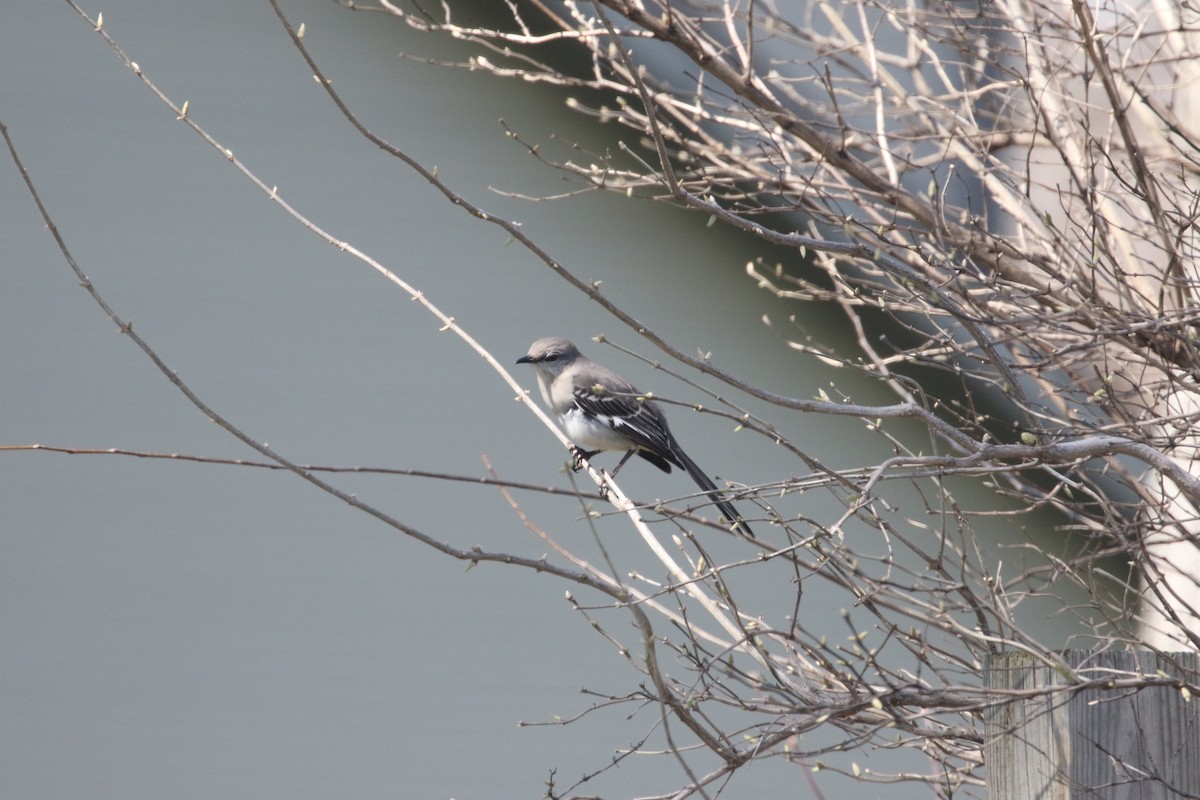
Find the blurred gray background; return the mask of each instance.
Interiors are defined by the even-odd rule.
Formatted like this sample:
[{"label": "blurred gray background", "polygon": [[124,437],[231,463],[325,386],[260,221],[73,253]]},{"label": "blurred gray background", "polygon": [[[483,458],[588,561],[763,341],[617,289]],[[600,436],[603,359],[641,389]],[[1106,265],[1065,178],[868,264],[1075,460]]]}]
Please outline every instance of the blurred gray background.
[{"label": "blurred gray background", "polygon": [[[541,575],[484,564],[470,571],[283,473],[203,464],[23,451],[0,453],[0,795],[13,798],[540,797],[552,768],[561,787],[597,769],[656,724],[658,710],[619,708],[565,727],[516,727],[576,715],[595,701],[579,690],[625,693],[636,685],[626,662],[561,599],[566,585]],[[286,217],[157,101],[65,2],[10,3],[0,30],[0,114],[76,259],[106,298],[204,400],[252,436],[299,463],[393,467],[482,476],[484,454],[502,477],[567,488],[564,451],[489,368],[402,292]],[[870,386],[793,352],[761,319],[801,314],[804,327],[836,345],[844,327],[831,310],[778,303],[743,274],[747,260],[784,257],[695,216],[599,193],[534,204],[489,189],[550,196],[573,188],[505,135],[499,119],[566,158],[573,143],[601,151],[629,132],[599,129],[565,109],[563,93],[400,57],[465,60],[464,44],[419,35],[385,15],[349,12],[323,0],[292,0],[283,6],[324,69],[367,126],[431,168],[467,198],[512,219],[564,264],[684,351],[711,350],[715,363],[773,391],[809,398],[831,383],[860,402],[889,400]],[[660,356],[493,227],[471,220],[403,166],[360,139],[319,90],[267,3],[115,0],[87,9],[169,97],[307,216],[412,282],[502,360],[511,363],[535,337],[556,333],[660,395],[696,400],[694,391],[588,338],[601,333],[651,356]],[[0,169],[3,257],[0,279],[0,442],[248,458],[255,455],[199,414],[101,314],[68,270],[7,157]],[[400,477],[342,476],[333,482],[440,540],[535,556],[545,551],[492,488]],[[722,476],[753,484],[802,469],[781,451],[717,419],[674,409],[672,427],[696,460]],[[833,467],[868,464],[881,453],[858,420],[781,418],[791,439]],[[636,757],[594,782],[606,797],[669,788],[683,781],[673,759]],[[596,556],[576,501],[526,493],[517,496],[538,524],[590,557]],[[797,767],[775,762],[738,775],[731,796],[811,796]],[[691,493],[688,481],[637,464],[621,475],[626,491],[648,499]],[[620,569],[655,569],[621,519],[597,523]],[[817,777],[825,796],[903,796],[893,787],[857,786]],[[845,602],[814,585],[805,603],[828,615]],[[840,510],[816,495],[804,512],[829,522]],[[609,615],[616,637],[633,638],[624,616]]]}]

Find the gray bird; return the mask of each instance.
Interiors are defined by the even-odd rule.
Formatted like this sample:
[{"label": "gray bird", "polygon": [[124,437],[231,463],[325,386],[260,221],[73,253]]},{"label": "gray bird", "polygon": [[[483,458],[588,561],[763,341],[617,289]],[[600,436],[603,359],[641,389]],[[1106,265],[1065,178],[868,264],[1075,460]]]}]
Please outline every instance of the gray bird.
[{"label": "gray bird", "polygon": [[687,472],[730,523],[736,523],[745,534],[752,535],[750,528],[731,503],[724,499],[711,479],[683,450],[670,431],[665,416],[654,402],[638,399],[640,394],[634,386],[607,368],[587,359],[569,340],[548,336],[532,343],[527,354],[515,363],[534,365],[544,403],[557,415],[566,434],[579,450],[578,457],[589,458],[602,451],[621,451],[626,453],[611,474],[615,474],[634,453],[669,474],[673,465]]}]

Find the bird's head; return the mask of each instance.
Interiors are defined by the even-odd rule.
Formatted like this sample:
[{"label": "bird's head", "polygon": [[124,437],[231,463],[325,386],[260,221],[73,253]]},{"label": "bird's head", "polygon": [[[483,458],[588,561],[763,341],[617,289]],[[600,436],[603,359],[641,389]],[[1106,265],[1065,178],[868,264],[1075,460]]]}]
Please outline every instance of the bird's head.
[{"label": "bird's head", "polygon": [[550,376],[555,376],[559,374],[579,357],[580,353],[574,345],[566,339],[555,337],[546,337],[533,342],[526,355],[516,360],[517,364],[530,364],[541,373]]}]

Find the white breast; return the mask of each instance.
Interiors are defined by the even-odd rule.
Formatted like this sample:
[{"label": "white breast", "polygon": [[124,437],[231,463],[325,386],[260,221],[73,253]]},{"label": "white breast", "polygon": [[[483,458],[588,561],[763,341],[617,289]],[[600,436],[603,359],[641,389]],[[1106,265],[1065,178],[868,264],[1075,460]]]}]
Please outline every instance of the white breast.
[{"label": "white breast", "polygon": [[612,429],[603,418],[589,417],[572,405],[560,418],[565,433],[577,446],[584,450],[607,450],[626,451],[632,448],[632,441]]}]

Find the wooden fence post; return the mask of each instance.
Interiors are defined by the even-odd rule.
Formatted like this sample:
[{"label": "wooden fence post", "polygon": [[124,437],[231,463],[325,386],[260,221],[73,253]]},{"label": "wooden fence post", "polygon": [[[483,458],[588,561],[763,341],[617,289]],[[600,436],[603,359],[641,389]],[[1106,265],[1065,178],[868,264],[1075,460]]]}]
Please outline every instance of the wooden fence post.
[{"label": "wooden fence post", "polygon": [[1081,680],[1127,681],[1139,675],[1160,680],[1160,685],[1144,688],[1096,687],[1068,692],[1069,674],[1022,652],[992,655],[985,665],[986,687],[1013,698],[990,707],[985,717],[988,800],[1175,800],[1200,797],[1200,697],[1191,697],[1179,681],[1196,686],[1200,675],[1196,652],[1158,655],[1148,651],[1130,652],[1107,650],[1101,652],[1067,651],[1060,655]]}]

